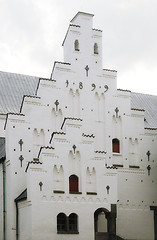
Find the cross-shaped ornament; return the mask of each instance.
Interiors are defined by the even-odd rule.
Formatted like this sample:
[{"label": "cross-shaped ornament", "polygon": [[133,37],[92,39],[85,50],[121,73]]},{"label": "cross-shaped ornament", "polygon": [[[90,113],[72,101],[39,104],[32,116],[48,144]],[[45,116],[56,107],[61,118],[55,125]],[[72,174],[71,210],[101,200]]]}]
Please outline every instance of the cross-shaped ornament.
[{"label": "cross-shaped ornament", "polygon": [[68,87],[69,83],[68,79],[67,81],[66,79],[66,87]]},{"label": "cross-shaped ornament", "polygon": [[58,109],[59,101],[57,99],[54,104],[56,105],[56,111],[58,111]]},{"label": "cross-shaped ornament", "polygon": [[151,154],[149,150],[148,151],[146,154],[148,157],[148,162],[150,160],[150,156]]},{"label": "cross-shaped ornament", "polygon": [[117,106],[115,110],[116,114],[116,118],[118,118],[118,114],[119,110]]},{"label": "cross-shaped ornament", "polygon": [[150,172],[151,168],[149,164],[147,167],[148,173],[148,177],[150,174]]},{"label": "cross-shaped ornament", "polygon": [[24,159],[22,155],[20,155],[19,159],[21,162],[21,168],[22,166],[22,162]]},{"label": "cross-shaped ornament", "polygon": [[39,181],[40,191],[42,191],[42,188],[43,184],[44,183],[40,182]]},{"label": "cross-shaped ornament", "polygon": [[75,154],[76,146],[77,145],[73,145],[72,147],[74,151],[74,155]]},{"label": "cross-shaped ornament", "polygon": [[88,77],[88,74],[89,68],[87,64],[85,68],[86,72],[86,76]]},{"label": "cross-shaped ornament", "polygon": [[18,143],[20,144],[20,151],[22,151],[23,140],[21,138]]},{"label": "cross-shaped ornament", "polygon": [[107,191],[107,194],[109,194],[110,187],[108,186],[106,187]]}]

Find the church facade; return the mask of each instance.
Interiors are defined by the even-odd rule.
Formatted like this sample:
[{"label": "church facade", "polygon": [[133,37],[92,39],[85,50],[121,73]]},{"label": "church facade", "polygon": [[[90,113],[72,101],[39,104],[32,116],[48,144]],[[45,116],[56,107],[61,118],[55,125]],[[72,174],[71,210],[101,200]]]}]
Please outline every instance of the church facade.
[{"label": "church facade", "polygon": [[127,90],[117,89],[117,74],[116,70],[103,69],[102,62],[102,31],[93,27],[93,14],[78,12],[71,21],[63,42],[64,62],[55,62],[52,71],[50,79],[0,72],[0,166],[0,239],[7,240],[75,240],[99,240],[103,239],[150,240],[157,239],[157,96],[135,93]]}]

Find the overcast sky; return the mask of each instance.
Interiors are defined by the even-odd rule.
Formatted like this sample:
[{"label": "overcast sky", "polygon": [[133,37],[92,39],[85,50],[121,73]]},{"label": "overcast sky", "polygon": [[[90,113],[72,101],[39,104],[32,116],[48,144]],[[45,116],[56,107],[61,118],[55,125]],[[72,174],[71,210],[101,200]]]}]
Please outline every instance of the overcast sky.
[{"label": "overcast sky", "polygon": [[118,88],[127,89],[132,91],[157,95],[157,0],[67,0],[0,0],[0,71],[14,72],[19,73],[36,76],[49,78],[54,61],[63,61],[62,47],[62,43],[70,21],[78,11],[88,12],[94,14],[93,27],[103,30],[103,68],[114,69],[118,71]]}]

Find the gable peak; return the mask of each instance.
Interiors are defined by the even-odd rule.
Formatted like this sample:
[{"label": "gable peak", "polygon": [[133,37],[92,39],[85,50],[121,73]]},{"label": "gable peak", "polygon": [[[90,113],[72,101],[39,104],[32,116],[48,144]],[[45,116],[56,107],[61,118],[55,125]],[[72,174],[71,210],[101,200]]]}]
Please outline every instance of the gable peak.
[{"label": "gable peak", "polygon": [[78,23],[82,20],[91,20],[92,22],[92,19],[94,15],[94,14],[87,13],[85,12],[81,12],[79,11],[73,18],[71,21],[71,23],[76,24],[80,24]]}]

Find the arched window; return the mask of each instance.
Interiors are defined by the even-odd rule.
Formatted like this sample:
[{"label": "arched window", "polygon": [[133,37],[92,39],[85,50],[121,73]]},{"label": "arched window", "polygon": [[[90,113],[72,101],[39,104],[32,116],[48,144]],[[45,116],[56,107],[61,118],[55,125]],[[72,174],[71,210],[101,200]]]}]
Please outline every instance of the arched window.
[{"label": "arched window", "polygon": [[79,51],[79,42],[80,41],[76,40],[75,39],[74,46],[75,51]]},{"label": "arched window", "polygon": [[98,54],[98,44],[96,42],[94,45],[94,54]]},{"label": "arched window", "polygon": [[115,153],[120,153],[120,141],[116,138],[115,137],[112,141],[112,151]]},{"label": "arched window", "polygon": [[71,175],[69,178],[69,192],[78,192],[78,185],[79,181],[77,176],[75,175]]},{"label": "arched window", "polygon": [[69,232],[77,232],[78,231],[77,222],[77,215],[75,213],[71,213],[69,216]]},{"label": "arched window", "polygon": [[57,232],[66,232],[67,230],[67,226],[66,215],[63,213],[59,213],[57,216]]},{"label": "arched window", "polygon": [[57,216],[57,233],[66,234],[70,234],[68,233],[74,234],[78,234],[78,218],[77,214],[73,213],[70,214],[69,217],[67,216],[63,213],[59,213]]}]

